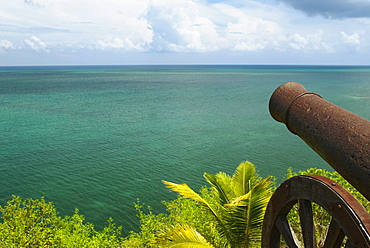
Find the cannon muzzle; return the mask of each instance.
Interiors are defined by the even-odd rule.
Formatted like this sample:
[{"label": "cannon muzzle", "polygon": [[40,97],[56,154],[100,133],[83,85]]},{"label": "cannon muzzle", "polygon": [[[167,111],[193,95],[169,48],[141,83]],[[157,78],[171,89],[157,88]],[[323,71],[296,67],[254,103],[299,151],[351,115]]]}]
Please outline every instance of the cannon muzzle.
[{"label": "cannon muzzle", "polygon": [[308,92],[300,83],[290,82],[282,85],[275,90],[270,99],[269,106],[270,113],[274,119],[285,124],[290,131],[298,136],[304,141],[332,167],[337,171],[348,181],[362,194],[370,201],[370,121],[325,100],[317,94]]}]

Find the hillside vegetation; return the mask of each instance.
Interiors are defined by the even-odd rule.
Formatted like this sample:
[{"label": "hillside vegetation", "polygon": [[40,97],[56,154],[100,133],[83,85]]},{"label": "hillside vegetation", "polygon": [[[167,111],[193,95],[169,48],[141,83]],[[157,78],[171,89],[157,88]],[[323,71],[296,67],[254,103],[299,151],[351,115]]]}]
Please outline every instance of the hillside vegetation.
[{"label": "hillside vegetation", "polygon": [[[46,202],[44,198],[36,199],[25,199],[15,196],[4,206],[0,207],[1,216],[0,231],[0,243],[2,247],[79,247],[128,247],[132,248],[153,247],[226,247],[230,248],[245,247],[260,247],[262,221],[267,203],[275,187],[272,177],[263,178],[259,177],[253,164],[249,162],[242,162],[236,169],[233,175],[220,172],[214,175],[205,173],[204,177],[209,184],[201,188],[198,193],[185,184],[179,184],[163,181],[166,186],[171,190],[178,193],[178,198],[172,201],[164,201],[163,204],[167,207],[166,213],[155,214],[152,208],[139,201],[134,204],[140,219],[140,232],[132,232],[126,237],[122,237],[121,232],[122,228],[115,225],[113,220],[109,219],[105,228],[98,232],[92,223],[87,223],[76,208],[74,215],[62,217],[58,215],[56,207],[50,202]],[[288,171],[287,178],[300,174],[316,174],[325,176],[337,182],[346,188],[369,210],[370,204],[365,198],[337,173],[313,168],[308,170],[295,173]],[[319,206],[315,206],[315,225],[319,231],[317,238],[318,242],[324,238],[318,235],[325,233],[330,217]],[[293,210],[289,216],[289,220],[293,228],[299,232],[299,219]]]}]

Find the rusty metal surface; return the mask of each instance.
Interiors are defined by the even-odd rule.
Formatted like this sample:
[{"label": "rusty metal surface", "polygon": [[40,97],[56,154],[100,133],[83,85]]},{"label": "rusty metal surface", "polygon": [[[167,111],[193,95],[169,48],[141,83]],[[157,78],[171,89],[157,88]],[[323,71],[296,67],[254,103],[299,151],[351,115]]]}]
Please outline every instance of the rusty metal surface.
[{"label": "rusty metal surface", "polygon": [[307,91],[301,84],[293,82],[289,82],[278,87],[270,98],[269,107],[272,117],[277,121],[285,123],[288,128],[292,133],[296,134],[347,180],[361,193],[370,201],[370,121],[325,100],[318,95]]},{"label": "rusty metal surface", "polygon": [[354,247],[370,247],[370,238],[369,234],[370,228],[370,216],[363,207],[351,194],[338,184],[331,180],[321,176],[312,175],[293,177],[282,183],[273,194],[267,207],[263,224],[262,241],[262,247],[279,247],[280,239],[280,234],[276,222],[281,218],[285,219],[288,213],[299,200],[307,200],[316,203],[325,209],[333,218],[340,228],[348,238]]}]

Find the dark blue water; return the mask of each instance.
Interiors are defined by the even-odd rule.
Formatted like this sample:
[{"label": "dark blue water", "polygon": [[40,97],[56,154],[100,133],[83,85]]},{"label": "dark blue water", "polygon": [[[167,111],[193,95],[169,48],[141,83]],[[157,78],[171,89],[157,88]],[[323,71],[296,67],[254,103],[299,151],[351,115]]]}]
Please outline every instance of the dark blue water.
[{"label": "dark blue water", "polygon": [[297,170],[313,167],[328,168],[326,164],[299,139],[287,131],[285,126],[274,121],[268,114],[268,103],[270,95],[280,84],[290,81],[300,82],[309,90],[320,94],[325,98],[366,118],[370,119],[370,67],[290,66],[78,66],[74,67],[0,67],[0,204],[5,204],[12,194],[34,198],[45,196],[46,200],[53,201],[61,215],[71,215],[77,207],[88,221],[101,228],[110,216],[127,231],[132,229],[137,230],[138,223],[133,205],[137,198],[154,207],[155,211],[164,211],[160,201],[173,199],[175,195],[168,192],[160,180],[165,180],[181,183],[186,182],[196,190],[206,183],[202,176],[204,172],[215,173],[221,170],[231,174],[240,162],[248,160],[255,164],[261,176],[274,175],[281,181],[289,166]]}]

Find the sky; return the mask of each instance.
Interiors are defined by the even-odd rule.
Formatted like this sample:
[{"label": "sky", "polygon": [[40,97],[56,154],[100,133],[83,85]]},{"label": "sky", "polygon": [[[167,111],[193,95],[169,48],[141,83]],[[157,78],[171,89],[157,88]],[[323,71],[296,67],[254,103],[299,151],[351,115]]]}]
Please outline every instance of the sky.
[{"label": "sky", "polygon": [[370,65],[370,0],[141,0],[0,0],[0,66],[47,65],[122,65],[153,64],[267,64],[338,65]]}]

